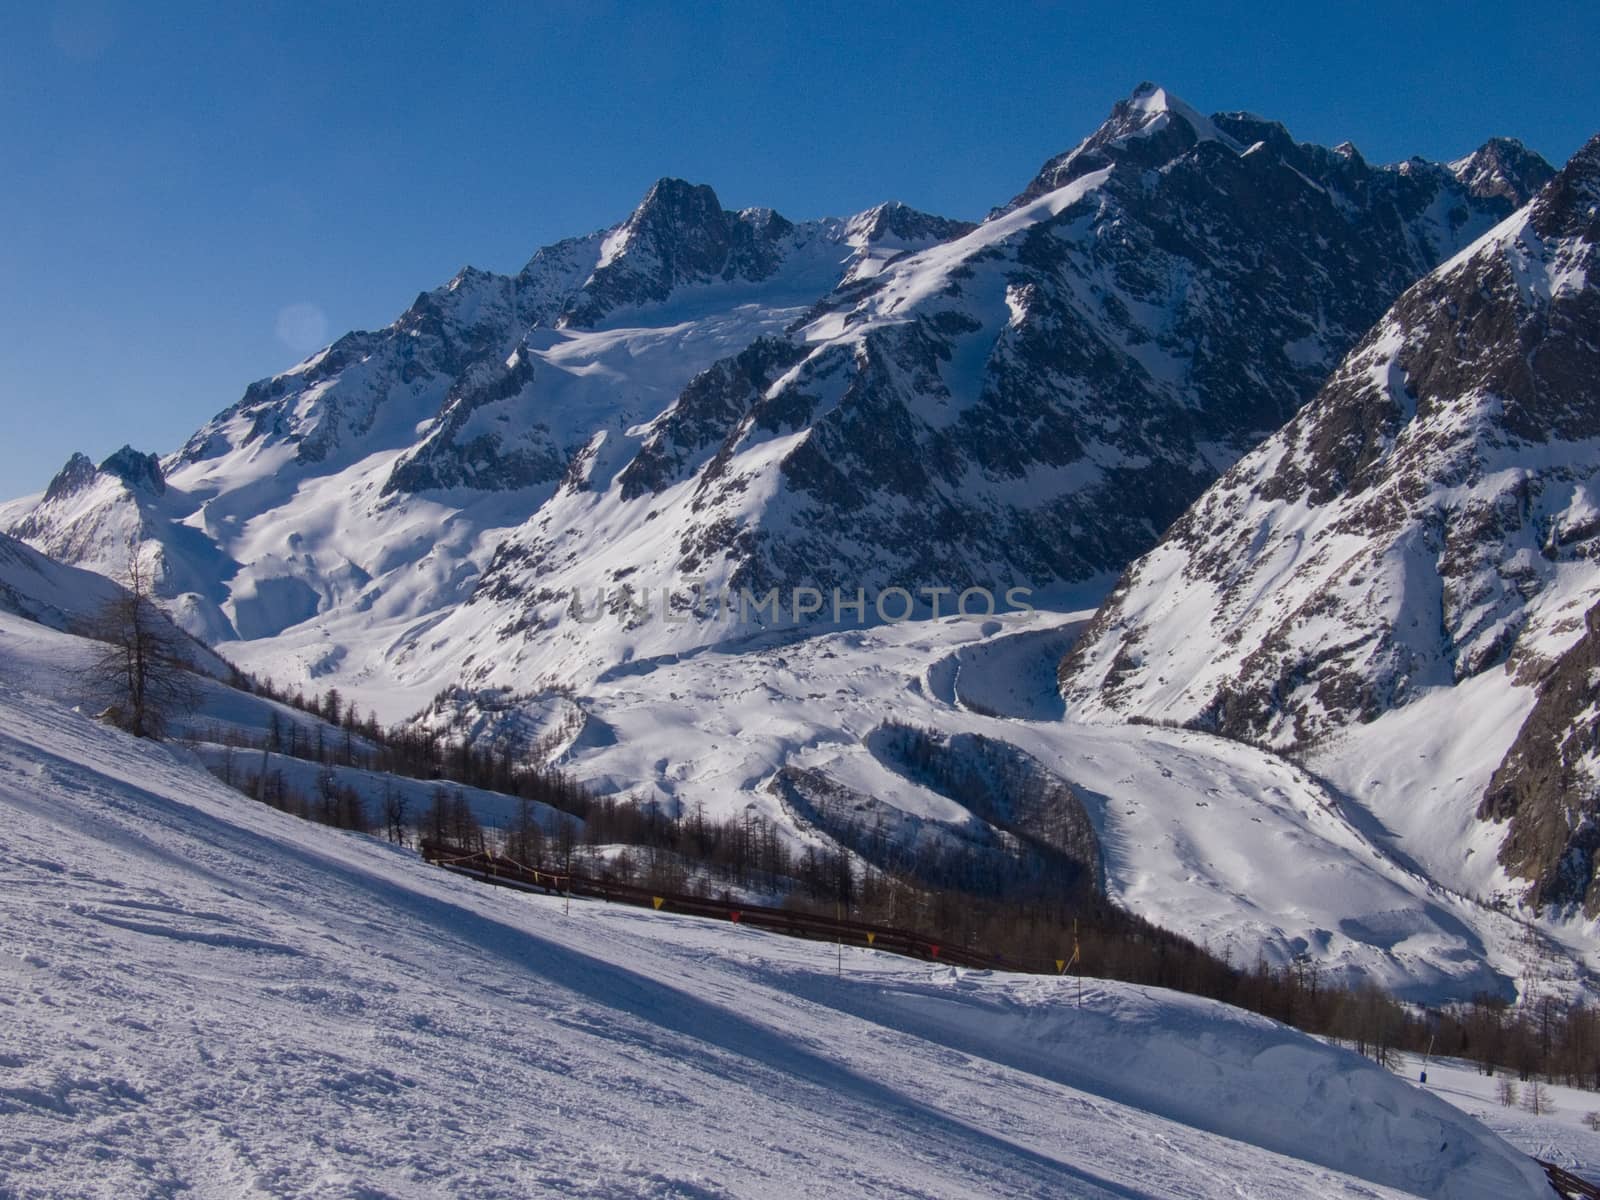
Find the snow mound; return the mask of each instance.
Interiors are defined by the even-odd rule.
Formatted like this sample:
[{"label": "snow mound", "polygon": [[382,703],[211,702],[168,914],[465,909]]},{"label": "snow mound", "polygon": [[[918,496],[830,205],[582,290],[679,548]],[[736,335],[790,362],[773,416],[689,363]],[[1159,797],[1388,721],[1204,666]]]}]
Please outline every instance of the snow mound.
[{"label": "snow mound", "polygon": [[881,1003],[899,1016],[899,1027],[1045,1076],[1074,1088],[1184,1123],[1425,1196],[1501,1198],[1546,1187],[1542,1173],[1521,1155],[1499,1149],[1486,1153],[1476,1121],[1439,1097],[1388,1077],[1356,1053],[1325,1045],[1265,1018],[1170,991],[1099,984],[1086,987],[1082,1008],[1064,1004],[1061,989],[1047,984],[994,988],[989,980],[969,979],[943,986],[900,986],[888,992]]}]

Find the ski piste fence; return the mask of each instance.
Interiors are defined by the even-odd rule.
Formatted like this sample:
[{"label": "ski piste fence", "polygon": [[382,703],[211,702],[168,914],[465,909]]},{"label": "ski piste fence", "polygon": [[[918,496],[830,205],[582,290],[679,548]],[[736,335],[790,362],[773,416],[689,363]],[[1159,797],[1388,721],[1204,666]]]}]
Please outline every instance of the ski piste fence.
[{"label": "ski piste fence", "polygon": [[484,850],[470,851],[425,839],[420,847],[422,857],[430,863],[489,884],[538,893],[601,900],[682,915],[709,918],[798,938],[858,946],[930,962],[974,969],[1061,975],[1081,961],[1076,945],[1068,956],[1049,962],[1024,962],[945,942],[921,932],[802,911],[653,889],[571,872],[532,867],[500,854]]},{"label": "ski piste fence", "polygon": [[1552,1186],[1557,1194],[1577,1200],[1600,1200],[1600,1188],[1556,1164],[1535,1158],[1535,1161],[1544,1168]]}]

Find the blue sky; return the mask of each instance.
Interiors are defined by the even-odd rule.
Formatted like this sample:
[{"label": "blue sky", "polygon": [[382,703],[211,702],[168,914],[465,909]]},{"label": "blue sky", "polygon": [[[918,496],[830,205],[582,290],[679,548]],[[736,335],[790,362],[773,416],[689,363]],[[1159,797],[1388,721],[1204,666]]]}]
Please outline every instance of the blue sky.
[{"label": "blue sky", "polygon": [[793,218],[849,213],[891,197],[947,215],[977,217],[1021,188],[1044,159],[1080,140],[1139,80],[1153,79],[1204,111],[1243,108],[1283,121],[1298,138],[1330,144],[1351,138],[1371,160],[1459,156],[1494,134],[1513,134],[1559,163],[1600,126],[1600,3],[1335,4],[1310,14],[1285,4],[1143,4],[1133,10],[1065,3],[769,4],[556,2],[541,4],[138,4],[107,0],[10,4],[0,47],[0,329],[0,498],[39,489],[74,448],[100,458],[124,442],[165,453],[255,379],[291,365],[314,336],[382,325],[464,264],[514,271],[540,244],[622,219],[654,179],[669,174],[713,184],[727,207],[767,204]]}]

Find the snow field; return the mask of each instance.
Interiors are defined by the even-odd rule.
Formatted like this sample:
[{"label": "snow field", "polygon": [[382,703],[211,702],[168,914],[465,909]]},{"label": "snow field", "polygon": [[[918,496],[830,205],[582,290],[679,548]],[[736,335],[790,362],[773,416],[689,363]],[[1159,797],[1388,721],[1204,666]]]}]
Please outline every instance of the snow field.
[{"label": "snow field", "polygon": [[1209,1002],[1120,985],[1090,985],[1080,1012],[1064,981],[965,973],[852,950],[836,977],[832,948],[646,912],[512,895],[449,876],[388,845],[296,821],[236,795],[164,749],[138,743],[7,683],[0,691],[0,890],[4,900],[4,1044],[0,1056],[0,1188],[15,1196],[572,1196],[774,1196],[1385,1197],[1404,1193],[1469,1198],[1537,1194],[1538,1172],[1476,1123],[1350,1054]]},{"label": "snow field", "polygon": [[837,632],[793,642],[707,650],[614,673],[587,689],[579,702],[608,736],[568,751],[561,767],[598,788],[675,808],[703,804],[710,815],[727,815],[752,805],[781,824],[793,824],[768,786],[786,764],[813,770],[918,819],[962,824],[963,810],[873,755],[868,735],[889,718],[948,733],[978,733],[1021,749],[1075,789],[1093,821],[1102,847],[1108,894],[1134,912],[1246,965],[1260,956],[1280,966],[1305,953],[1341,979],[1367,977],[1411,1000],[1469,999],[1478,990],[1512,996],[1535,943],[1542,973],[1573,993],[1585,986],[1592,936],[1581,930],[1535,929],[1444,887],[1400,851],[1395,838],[1302,769],[1265,751],[1199,733],[1148,726],[1081,725],[1056,719],[1042,686],[1063,642],[1087,615],[1041,612],[986,618],[951,618]]}]

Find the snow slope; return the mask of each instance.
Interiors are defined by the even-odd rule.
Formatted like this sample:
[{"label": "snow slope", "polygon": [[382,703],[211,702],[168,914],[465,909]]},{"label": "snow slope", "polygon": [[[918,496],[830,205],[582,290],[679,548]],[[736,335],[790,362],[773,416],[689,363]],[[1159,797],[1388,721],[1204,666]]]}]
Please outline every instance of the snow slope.
[{"label": "snow slope", "polygon": [[0,957],[0,1191],[19,1196],[771,1196],[1388,1197],[1408,1193],[1473,1200],[1542,1194],[1538,1169],[1477,1123],[1351,1054],[1208,1002],[1129,987],[1091,985],[1077,1010],[1068,981],[965,973],[852,952],[836,978],[831,949],[639,910],[510,895],[446,875],[387,845],[297,822],[228,791],[170,751],[129,740],[7,682],[0,685],[0,885],[6,953]]},{"label": "snow slope", "polygon": [[1518,1087],[1518,1105],[1509,1107],[1501,1104],[1496,1091],[1503,1075],[1486,1076],[1472,1064],[1461,1060],[1432,1058],[1426,1061],[1414,1054],[1396,1055],[1395,1074],[1416,1082],[1425,1068],[1427,1090],[1470,1114],[1528,1154],[1592,1180],[1600,1178],[1600,1133],[1586,1125],[1583,1118],[1600,1110],[1600,1094],[1560,1084],[1545,1084],[1547,1110],[1536,1115],[1523,1108],[1528,1087],[1513,1074],[1509,1077]]},{"label": "snow slope", "polygon": [[60,564],[7,535],[0,533],[0,610],[60,629],[67,629],[86,618],[98,607],[116,598],[121,590],[107,578],[93,572]]},{"label": "snow slope", "polygon": [[[600,791],[725,818],[754,805],[798,847],[830,834],[786,796],[780,775],[799,770],[868,797],[902,840],[949,846],[1004,840],[987,821],[913,777],[886,752],[875,734],[889,717],[955,736],[984,737],[1007,753],[1019,753],[1072,790],[1093,826],[1106,892],[1130,910],[1246,965],[1261,957],[1280,966],[1304,954],[1341,979],[1369,977],[1402,995],[1425,1001],[1468,998],[1481,990],[1511,997],[1534,967],[1567,994],[1585,989],[1594,940],[1583,926],[1537,929],[1436,885],[1426,869],[1397,852],[1390,832],[1363,823],[1317,780],[1268,753],[1208,735],[1142,726],[1077,726],[1061,723],[1048,683],[1054,663],[1087,614],[1036,614],[915,622],[794,639],[778,637],[618,668],[583,693],[486,696],[457,692],[423,718],[444,733],[525,753],[557,716],[560,738],[543,742],[551,762]],[[319,722],[289,708],[209,683],[201,711],[177,727],[210,767],[244,778],[262,768],[260,751],[227,750],[227,742],[296,724],[304,746],[316,742]],[[0,656],[8,680],[72,706],[81,700],[72,667],[86,655],[84,642],[37,624],[0,613]],[[268,766],[304,795],[315,793],[321,769],[274,754]],[[466,789],[481,820],[503,828],[518,809],[514,800]],[[336,783],[353,787],[377,809],[389,782],[358,770],[335,768]],[[414,817],[430,805],[434,786],[422,781],[394,782]],[[370,694],[356,688],[347,699],[368,708]],[[323,729],[331,746],[342,745],[342,730]]]},{"label": "snow slope", "polygon": [[[1123,578],[1061,669],[1070,720],[1163,719],[1291,749],[1360,807],[1373,829],[1439,882],[1476,895],[1549,904],[1589,927],[1600,908],[1584,895],[1594,881],[1592,776],[1559,773],[1520,802],[1491,805],[1485,790],[1533,710],[1541,681],[1583,635],[1600,580],[1600,251],[1600,142],[1597,135],[1526,206],[1408,290],[1298,415],[1215,484]],[[1528,883],[1561,874],[1568,878],[1539,896]]]},{"label": "snow slope", "polygon": [[1095,828],[1108,895],[1135,912],[1247,965],[1260,956],[1279,966],[1305,954],[1342,979],[1366,977],[1417,1000],[1467,999],[1480,990],[1512,997],[1532,959],[1567,993],[1586,987],[1593,937],[1582,928],[1532,926],[1438,885],[1314,777],[1268,752],[1198,732],[1142,726],[1073,725],[1051,710],[1043,687],[1063,644],[1087,614],[1040,613],[993,618],[954,618],[751,643],[630,664],[609,673],[572,700],[584,714],[584,728],[556,756],[560,766],[597,789],[660,804],[670,813],[702,806],[710,816],[728,816],[754,807],[803,843],[827,833],[789,801],[785,773],[804,771],[865,798],[900,838],[949,843],[994,836],[984,820],[915,778],[884,754],[875,733],[888,718],[953,735],[979,735],[1025,755],[1077,794]]}]

